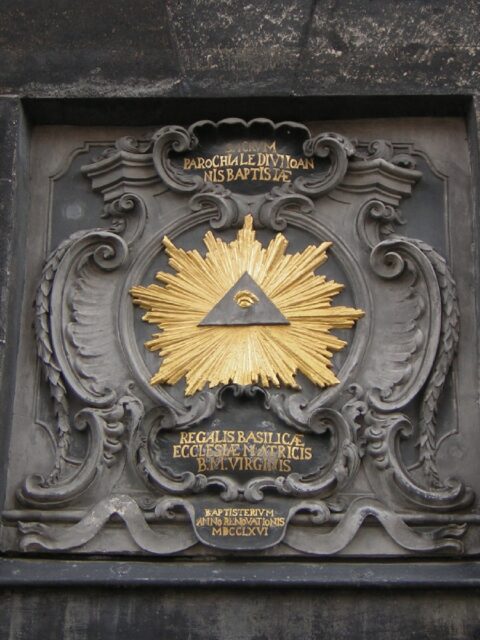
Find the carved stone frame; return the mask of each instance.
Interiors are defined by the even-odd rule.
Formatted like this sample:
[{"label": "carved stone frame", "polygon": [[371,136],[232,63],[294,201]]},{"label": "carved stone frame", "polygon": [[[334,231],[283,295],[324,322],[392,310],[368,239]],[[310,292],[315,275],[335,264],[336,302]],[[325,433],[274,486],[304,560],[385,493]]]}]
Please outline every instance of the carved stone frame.
[{"label": "carved stone frame", "polygon": [[[367,249],[373,250],[373,245],[381,245],[372,252],[372,262],[374,266],[379,265],[383,252],[399,251],[400,244],[405,243],[409,245],[403,247],[411,261],[417,260],[420,266],[431,277],[433,271],[438,281],[439,273],[443,267],[441,261],[429,248],[396,236],[389,232],[388,237],[384,239],[378,235],[379,225],[394,221],[396,215],[392,205],[375,199],[359,213],[359,229],[365,229],[359,233],[364,235],[364,241]],[[119,234],[122,215],[135,208],[142,210],[141,200],[123,195],[108,202],[105,211],[106,215],[113,216],[113,226],[111,231],[98,231],[94,237],[77,236],[73,240],[74,244],[61,250],[69,251],[74,246],[80,250],[90,251],[90,246],[96,250],[91,254],[97,268],[112,267],[112,271],[117,267],[121,267],[126,245],[135,242],[139,227],[137,223],[135,229],[131,230],[128,224],[126,229],[122,229],[120,233],[126,231],[123,242]],[[109,438],[109,430],[116,433],[118,422],[125,420],[138,421],[139,408],[127,389],[123,395],[107,396],[102,389],[98,394],[88,392],[85,396],[88,400],[88,406],[95,408],[79,414],[78,428],[87,425],[105,442],[102,451],[102,463],[107,467],[114,462],[117,451],[115,437]],[[375,413],[385,408],[382,404],[382,398],[370,398],[374,406],[367,410],[364,406],[358,405],[355,410],[366,413],[367,419],[367,427],[370,431],[370,440],[367,446],[371,446],[372,464],[384,464],[384,451],[381,446],[383,438],[379,444],[378,429],[386,431],[394,437],[395,433],[409,427],[400,417],[386,422],[384,417],[380,416]],[[285,198],[284,206],[288,207],[293,205],[305,208],[308,204],[306,196],[300,188],[300,196],[288,192],[279,194],[270,202],[266,203],[263,214],[259,212],[258,220],[261,225],[271,218],[273,228],[281,228],[285,221],[278,215],[282,208],[278,203],[278,198]],[[206,213],[210,207],[209,212],[211,216],[213,206],[217,206],[212,226],[227,217],[231,223],[235,223],[238,213],[232,212],[232,207],[223,199],[220,207],[218,200],[220,194],[213,192],[206,192],[192,199],[192,207],[194,211]],[[455,342],[455,337],[451,335],[455,330],[455,305],[452,306],[453,295],[448,274],[444,272],[444,280],[436,295],[434,290],[431,294],[439,299],[440,295],[447,296],[444,300],[444,305],[452,309],[448,318],[442,320],[442,325],[431,330],[438,331],[440,338],[450,344]],[[41,335],[45,315],[41,311],[44,300],[40,297],[46,293],[42,292],[37,299],[39,333]],[[382,515],[381,511],[373,512],[371,506],[364,511],[360,505],[358,518],[362,519],[368,515],[374,515],[381,521]],[[460,502],[460,506],[464,505],[469,495],[465,490],[457,487],[453,492]],[[402,469],[393,469],[393,476],[400,488],[406,488],[402,478]],[[54,465],[52,479],[57,474],[61,475],[62,471],[63,458],[61,454]],[[25,484],[28,499],[35,503],[35,488],[30,484]],[[108,262],[109,257],[108,253],[115,244],[118,261]],[[429,502],[439,492],[435,490],[428,495],[420,495],[418,499]],[[110,415],[114,406],[121,406],[123,413],[121,417]],[[60,429],[59,451],[62,452],[67,443]],[[54,399],[57,403],[58,415],[62,415],[62,397]],[[90,463],[91,473],[100,463],[100,459],[96,459]],[[43,345],[43,361],[48,358],[48,344]],[[118,513],[127,508],[123,503],[114,505]],[[44,273],[48,282],[48,274],[53,265],[47,263]],[[57,506],[63,505],[64,495],[52,505]],[[385,277],[396,276],[392,270],[381,274]],[[64,358],[63,372],[68,367],[68,358]],[[424,433],[429,434],[429,424],[427,419]],[[444,504],[443,497],[439,497],[438,508]],[[453,349],[451,345],[449,354],[442,358],[448,360]],[[440,368],[446,369],[449,365],[442,362]],[[354,399],[362,404],[363,399],[358,396]],[[433,445],[427,438],[425,442],[427,447]],[[368,215],[372,217],[374,224],[367,220]],[[358,160],[364,168],[365,160]],[[55,260],[59,261],[60,257],[57,252]],[[430,461],[431,457],[426,456],[426,460]],[[158,144],[159,136],[154,144]],[[102,246],[110,247],[102,250]],[[433,285],[433,279],[428,282]],[[430,393],[435,395],[435,389]],[[434,468],[430,473],[435,474]],[[87,247],[86,241],[91,243]],[[451,502],[447,508],[452,507]],[[398,166],[391,162],[392,166]],[[354,184],[349,188],[355,188]],[[447,302],[450,295],[450,303]],[[441,383],[436,387],[442,387]]]}]

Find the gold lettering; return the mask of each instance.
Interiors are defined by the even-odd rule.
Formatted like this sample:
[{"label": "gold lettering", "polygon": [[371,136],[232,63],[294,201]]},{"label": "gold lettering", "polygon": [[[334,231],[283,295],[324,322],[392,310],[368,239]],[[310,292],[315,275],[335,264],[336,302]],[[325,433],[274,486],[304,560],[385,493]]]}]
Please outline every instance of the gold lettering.
[{"label": "gold lettering", "polygon": [[[205,181],[215,183],[241,181],[260,181],[287,182],[292,179],[292,171],[303,171],[315,169],[315,159],[302,156],[297,157],[277,152],[276,141],[269,142],[263,141],[241,141],[234,144],[225,144],[225,153],[217,154],[210,156],[183,157],[183,171],[204,171],[203,177]],[[232,171],[231,167],[237,167],[237,171]]]},{"label": "gold lettering", "polygon": [[196,518],[195,523],[197,527],[203,527],[209,529],[211,537],[263,537],[268,536],[275,528],[282,528],[286,525],[286,521],[285,517],[277,514],[274,509],[236,508],[218,508],[216,509],[204,509],[203,514]]},{"label": "gold lettering", "polygon": [[206,472],[218,470],[250,472],[275,471],[283,473],[292,472],[292,462],[299,461],[311,460],[313,456],[312,448],[306,446],[304,435],[262,430],[222,429],[215,429],[208,432],[204,430],[178,433],[178,443],[172,443],[172,458],[193,459],[197,461],[197,472]]}]

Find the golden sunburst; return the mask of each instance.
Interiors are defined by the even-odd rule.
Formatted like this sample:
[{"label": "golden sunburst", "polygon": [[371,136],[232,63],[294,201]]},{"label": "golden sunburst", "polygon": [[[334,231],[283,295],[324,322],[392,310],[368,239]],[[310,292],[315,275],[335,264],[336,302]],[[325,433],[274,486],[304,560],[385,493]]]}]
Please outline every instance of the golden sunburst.
[{"label": "golden sunburst", "polygon": [[235,241],[226,243],[209,232],[203,237],[207,252],[205,258],[198,252],[179,249],[166,236],[163,241],[174,274],[162,272],[156,273],[156,279],[165,285],[136,286],[130,290],[134,303],[148,311],[142,318],[162,330],[144,344],[149,350],[158,352],[162,359],[160,368],[150,381],[152,385],[162,383],[173,384],[186,377],[186,396],[202,389],[207,382],[210,387],[231,383],[299,387],[294,374],[300,372],[322,388],[339,382],[331,369],[332,354],[348,344],[330,333],[331,329],[349,328],[365,313],[358,309],[331,305],[332,299],[343,289],[341,285],[313,272],[326,261],[330,242],[308,247],[300,253],[286,254],[288,242],[284,235],[278,233],[265,249],[255,236],[251,216],[247,215]]}]

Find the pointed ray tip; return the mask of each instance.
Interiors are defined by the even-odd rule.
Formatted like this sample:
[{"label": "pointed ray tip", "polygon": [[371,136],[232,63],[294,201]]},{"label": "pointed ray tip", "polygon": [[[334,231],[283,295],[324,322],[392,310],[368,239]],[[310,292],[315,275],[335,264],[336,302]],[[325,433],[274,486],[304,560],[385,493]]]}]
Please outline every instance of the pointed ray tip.
[{"label": "pointed ray tip", "polygon": [[243,229],[249,229],[249,230],[253,228],[253,215],[250,213],[249,213],[245,216],[244,221]]},{"label": "pointed ray tip", "polygon": [[325,251],[326,251],[332,247],[333,246],[333,242],[331,241],[324,241],[326,242],[322,242],[320,246],[320,250]]},{"label": "pointed ray tip", "polygon": [[174,245],[167,235],[165,235],[162,240],[162,244],[167,248],[175,247],[174,246]]}]

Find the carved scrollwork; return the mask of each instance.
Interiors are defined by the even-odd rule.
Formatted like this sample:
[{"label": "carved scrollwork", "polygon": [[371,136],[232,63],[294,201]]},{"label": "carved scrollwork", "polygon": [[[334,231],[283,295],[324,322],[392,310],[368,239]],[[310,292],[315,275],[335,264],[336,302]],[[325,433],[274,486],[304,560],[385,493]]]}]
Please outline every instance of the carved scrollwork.
[{"label": "carved scrollwork", "polygon": [[[310,177],[299,176],[295,179],[288,200],[279,204],[267,202],[263,215],[268,223],[270,207],[275,209],[279,207],[295,205],[303,209],[309,203],[298,196],[296,202],[293,195],[317,198],[335,188],[343,179],[347,171],[349,157],[353,156],[355,149],[354,144],[345,137],[335,133],[323,133],[308,139],[303,143],[303,151],[306,157],[328,158],[330,165],[327,171],[313,173]],[[165,126],[153,135],[154,142],[152,155],[154,165],[161,179],[174,191],[181,193],[193,193],[202,189],[205,183],[200,176],[188,174],[173,164],[169,156],[171,150],[180,153],[190,151],[198,145],[198,139],[194,132],[198,128],[207,125],[217,128],[221,125],[230,125],[241,124],[247,127],[260,123],[275,130],[284,126],[291,126],[300,130],[300,126],[293,123],[282,123],[275,125],[270,121],[263,119],[252,120],[249,124],[237,119],[227,119],[217,123],[202,121],[191,126],[188,130],[177,126]],[[301,128],[308,134],[308,128]],[[274,218],[279,214],[275,211]],[[273,199],[279,197],[274,194]],[[278,229],[285,228],[281,225]]]},{"label": "carved scrollwork", "polygon": [[357,439],[360,451],[366,455],[366,460],[371,460],[375,469],[386,477],[393,479],[393,485],[409,503],[431,510],[440,511],[465,508],[473,501],[473,492],[458,480],[450,478],[432,488],[426,488],[410,474],[403,462],[400,450],[400,439],[411,437],[415,431],[411,421],[406,415],[399,412],[387,412],[376,409],[372,401],[372,394],[365,392],[358,384],[351,387],[354,397],[345,407],[344,415],[353,429],[357,430]]},{"label": "carved scrollwork", "polygon": [[112,516],[116,515],[124,522],[130,534],[141,550],[156,554],[166,554],[179,552],[196,544],[197,540],[193,533],[184,529],[172,531],[163,530],[158,532],[151,528],[147,523],[143,512],[132,498],[126,495],[119,495],[107,498],[101,501],[96,505],[76,524],[66,529],[59,527],[50,526],[40,523],[19,523],[19,529],[22,535],[20,546],[22,550],[27,551],[42,549],[51,551],[77,548],[84,545],[98,534]]},{"label": "carved scrollwork", "polygon": [[[77,232],[59,246],[46,261],[36,299],[37,351],[52,399],[55,424],[53,471],[26,477],[17,492],[20,503],[40,510],[90,502],[98,486],[97,504],[69,528],[78,511],[67,513],[63,525],[57,525],[58,512],[46,512],[35,522],[36,515],[22,506],[27,522],[19,522],[22,550],[72,550],[90,542],[114,516],[123,521],[138,547],[152,554],[177,553],[199,542],[222,548],[256,550],[269,547],[213,540],[205,532],[209,525],[199,523],[209,507],[273,513],[283,524],[271,546],[282,540],[298,552],[329,555],[346,549],[366,518],[373,518],[402,549],[416,552],[461,551],[465,528],[453,515],[473,502],[473,492],[456,478],[443,480],[437,466],[436,411],[458,344],[459,313],[454,280],[444,259],[428,244],[399,234],[404,221],[397,205],[420,177],[410,146],[379,140],[359,145],[336,133],[324,133],[313,137],[305,126],[294,123],[275,124],[262,118],[247,122],[237,119],[197,122],[189,128],[165,126],[146,141],[124,136],[84,171],[106,200],[102,216],[110,221],[110,228]],[[338,383],[326,388],[294,371],[299,387],[270,389],[256,385],[225,384],[203,390],[203,383],[186,396],[182,380],[167,377],[157,384],[149,382],[154,360],[142,349],[145,335],[129,297],[129,288],[160,269],[173,267],[161,250],[162,236],[178,238],[179,253],[196,244],[203,225],[225,232],[240,225],[248,213],[264,241],[288,226],[290,246],[323,242],[334,243],[328,269],[345,275],[346,295],[366,313],[347,349],[330,361]],[[197,159],[219,158],[222,148],[240,165],[257,162],[243,158],[242,147],[251,145],[269,166],[287,171],[235,174],[220,174],[228,188],[205,180],[219,177],[215,171],[205,172]],[[402,456],[404,439],[418,440],[419,460],[408,469]],[[224,432],[234,433],[231,451],[198,448],[207,436],[221,445]],[[176,454],[173,449],[191,436],[197,453]],[[182,163],[178,155],[199,147],[198,158]],[[164,305],[174,316],[179,295]],[[240,442],[246,434],[257,441],[251,449]],[[300,315],[308,292],[304,291],[296,309]],[[234,361],[233,373],[218,380],[238,380]],[[186,297],[187,305],[200,287],[192,287]],[[302,454],[279,453],[298,446]],[[274,277],[285,277],[284,270],[277,268]],[[113,495],[119,485],[124,495]]]},{"label": "carved scrollwork", "polygon": [[382,326],[385,333],[391,336],[383,355],[385,366],[382,370],[382,382],[379,376],[372,373],[372,401],[377,407],[385,410],[399,408],[405,405],[419,393],[429,375],[434,361],[441,329],[441,296],[437,278],[432,264],[415,243],[405,238],[392,237],[375,245],[370,254],[370,262],[373,272],[382,279],[391,280],[399,279],[399,283],[389,296],[389,305],[385,312]]},{"label": "carved scrollwork", "polygon": [[172,474],[164,473],[157,468],[151,457],[150,449],[152,437],[142,432],[133,440],[134,456],[134,465],[140,475],[150,489],[155,489],[173,495],[179,495],[198,492],[204,490],[207,485],[207,478],[201,474],[195,474],[191,472],[186,472],[179,474]]},{"label": "carved scrollwork", "polygon": [[56,422],[56,439],[55,462],[48,481],[54,482],[63,471],[71,439],[68,401],[67,392],[60,365],[56,356],[51,339],[50,322],[51,311],[50,299],[53,283],[58,267],[69,248],[78,240],[90,232],[82,231],[73,235],[58,246],[47,259],[44,265],[35,300],[35,325],[37,352],[53,403],[53,409]]},{"label": "carved scrollwork", "polygon": [[[113,234],[103,231],[94,232],[88,231],[79,231],[59,245],[46,261],[43,270],[35,301],[35,323],[37,351],[50,391],[56,423],[56,446],[54,466],[47,483],[55,482],[64,470],[71,439],[69,410],[66,381],[72,386],[72,377],[65,376],[64,361],[59,355],[57,335],[59,330],[55,309],[59,308],[54,291],[65,274],[64,265],[72,251],[81,246],[91,247],[90,255],[96,266],[109,270],[116,269],[124,260],[126,255],[123,241]],[[88,394],[90,402],[104,404],[111,402],[113,396],[104,388],[100,395]]]},{"label": "carved scrollwork", "polygon": [[[262,476],[242,483],[225,475],[206,476],[200,473],[187,472],[176,474],[166,468],[155,454],[158,436],[161,431],[184,429],[192,424],[172,424],[172,412],[166,407],[152,411],[143,422],[134,439],[132,462],[150,487],[176,495],[184,493],[195,493],[203,491],[208,487],[220,487],[222,491],[221,496],[223,500],[232,501],[241,496],[247,501],[254,502],[262,500],[264,489],[273,489],[282,495],[300,497],[314,496],[319,499],[329,496],[354,477],[358,469],[360,460],[352,429],[340,413],[331,409],[324,408],[316,410],[313,416],[305,416],[303,423],[287,413],[289,408],[284,408],[285,400],[278,394],[272,395],[265,389],[256,385],[243,386],[232,383],[219,388],[216,392],[216,403],[208,405],[212,415],[214,410],[225,408],[227,394],[232,393],[235,398],[244,396],[252,398],[258,395],[262,397],[264,407],[273,410],[284,422],[300,431],[320,435],[331,434],[329,465],[319,467],[316,473],[310,473],[307,478],[298,473],[291,473],[280,477]],[[202,417],[208,417],[206,412]]]},{"label": "carved scrollwork", "polygon": [[[409,269],[413,278],[410,287],[410,293],[403,303],[410,302],[411,311],[403,328],[406,360],[404,374],[391,381],[390,385],[379,391],[372,390],[370,398],[375,406],[385,410],[390,403],[392,409],[403,407],[426,383],[421,404],[419,422],[419,459],[426,478],[433,487],[442,487],[436,464],[436,415],[439,400],[458,345],[459,333],[459,314],[455,283],[445,260],[433,248],[423,241],[404,237],[395,233],[395,226],[404,222],[396,209],[377,200],[367,201],[357,215],[357,229],[360,237],[366,246],[370,248],[370,261],[373,271],[383,279],[397,279]],[[421,353],[427,354],[421,370],[415,369],[415,362]],[[420,293],[418,277],[426,283],[425,293]],[[404,303],[396,318],[396,325],[407,307]],[[410,331],[411,337],[411,349],[405,340]],[[425,321],[429,314],[432,319],[429,328]],[[394,385],[398,388],[401,398],[393,392]]]},{"label": "carved scrollwork", "polygon": [[198,144],[198,140],[194,134],[182,127],[174,126],[168,126],[162,128],[154,134],[153,158],[153,162],[158,174],[167,186],[176,192],[183,193],[192,193],[200,189],[204,183],[200,176],[192,175],[188,175],[172,163],[169,155],[172,150],[179,153],[191,150]]},{"label": "carved scrollwork", "polygon": [[391,473],[396,486],[409,502],[431,509],[440,510],[448,510],[462,508],[469,505],[474,497],[472,491],[457,479],[448,479],[434,488],[425,489],[411,477],[401,460],[399,449],[399,438],[412,436],[413,426],[408,417],[400,413],[394,413],[386,414],[370,408],[365,415],[364,421],[365,425],[364,437],[367,443],[366,452],[374,461],[377,468],[384,472]]},{"label": "carved scrollwork", "polygon": [[303,146],[304,154],[308,157],[316,156],[320,158],[328,158],[330,161],[330,166],[328,170],[318,176],[314,174],[310,177],[300,177],[296,178],[293,184],[296,191],[306,196],[317,198],[326,193],[332,190],[341,183],[348,169],[348,159],[355,153],[355,148],[352,142],[345,137],[335,133],[323,133],[305,141]]},{"label": "carved scrollwork", "polygon": [[129,430],[132,431],[138,425],[144,414],[144,408],[142,402],[130,392],[134,384],[129,384],[124,394],[121,393],[115,404],[106,409],[97,410],[98,418],[103,421],[103,459],[104,463],[107,468],[113,466],[118,459],[121,451],[124,450]]},{"label": "carved scrollwork", "polygon": [[[104,206],[103,212],[101,218],[111,218],[111,225],[109,230],[119,235],[124,235],[129,247],[142,236],[145,226],[147,218],[147,210],[144,201],[137,194],[131,193],[125,193],[120,197]],[[128,225],[128,221],[131,217],[134,213],[135,223]]]},{"label": "carved scrollwork", "polygon": [[406,224],[399,209],[391,205],[388,205],[378,199],[373,199],[368,201],[360,207],[356,220],[356,229],[359,237],[363,245],[367,248],[371,250],[384,239],[395,233],[396,226]]},{"label": "carved scrollwork", "polygon": [[114,146],[106,148],[96,161],[111,157],[119,152],[125,152],[135,154],[146,154],[151,152],[153,141],[150,139],[138,139],[132,136],[122,136],[116,140]]},{"label": "carved scrollwork", "polygon": [[454,524],[443,527],[416,530],[408,525],[400,515],[396,514],[389,509],[380,501],[366,498],[362,498],[352,502],[338,524],[326,533],[323,529],[303,528],[291,528],[287,531],[284,542],[293,548],[306,553],[329,555],[342,551],[353,539],[366,518],[373,517],[387,532],[392,539],[402,548],[417,552],[429,552],[443,550],[460,554],[464,546],[459,538],[464,535],[467,526]]},{"label": "carved scrollwork", "polygon": [[208,183],[201,189],[201,191],[190,198],[190,209],[195,213],[199,212],[212,214],[209,221],[212,228],[217,230],[222,229],[226,229],[236,225],[239,221],[239,209],[237,201],[233,198],[231,192],[221,185]]},{"label": "carved scrollwork", "polygon": [[[66,504],[86,491],[101,474],[117,462],[119,453],[123,448],[127,432],[134,429],[143,415],[143,407],[138,399],[127,390],[124,394],[117,398],[107,407],[87,407],[79,411],[73,419],[73,427],[78,431],[88,430],[89,440],[87,451],[82,461],[75,466],[78,467],[69,473],[65,471],[65,463],[61,470],[65,473],[45,478],[37,474],[28,476],[22,484],[17,494],[18,498],[22,503],[38,507],[53,507]],[[68,453],[68,448],[64,454]]]},{"label": "carved scrollwork", "polygon": [[156,446],[156,439],[159,431],[168,429],[179,430],[185,429],[212,415],[216,408],[217,398],[212,392],[203,392],[197,395],[186,412],[177,412],[170,406],[165,404],[150,411],[134,434],[131,445],[130,454],[133,466],[137,469],[140,475],[146,482],[148,486],[176,495],[188,492],[197,492],[203,490],[207,485],[207,479],[204,475],[188,472],[181,474],[165,474],[160,471],[152,458],[152,451]]},{"label": "carved scrollwork", "polygon": [[413,156],[409,153],[402,152],[398,153],[395,149],[393,143],[387,140],[379,139],[369,142],[365,150],[363,150],[358,146],[355,151],[353,158],[355,160],[371,160],[380,159],[385,160],[394,165],[408,169],[416,169],[416,162]]},{"label": "carved scrollwork", "polygon": [[332,458],[329,473],[323,473],[316,479],[309,478],[307,482],[297,474],[289,474],[282,483],[282,493],[294,495],[314,495],[318,497],[324,497],[343,486],[355,476],[360,464],[360,457],[355,430],[345,419],[341,412],[327,407],[311,410],[305,409],[301,394],[288,395],[276,393],[270,393],[267,400],[269,408],[287,424],[299,431],[320,434],[330,431],[333,436],[332,450],[336,451],[336,455]]},{"label": "carved scrollwork", "polygon": [[[123,264],[128,256],[128,249],[124,240],[111,231],[92,230],[76,232],[54,250],[45,263],[35,302],[35,320],[37,351],[50,391],[56,423],[55,454],[53,468],[47,478],[37,475],[27,477],[17,495],[23,503],[38,506],[54,506],[67,503],[82,493],[91,485],[102,468],[112,467],[122,446],[122,440],[126,427],[139,421],[142,411],[140,402],[127,390],[110,386],[111,378],[98,373],[98,361],[102,367],[102,353],[109,348],[106,332],[98,325],[99,314],[106,309],[111,313],[111,291],[106,294],[103,281],[97,277],[99,272],[111,273]],[[69,454],[72,441],[72,424],[67,390],[71,390],[86,406],[74,416],[73,427],[80,432],[88,427],[89,439],[88,452],[83,461],[73,462]]]},{"label": "carved scrollwork", "polygon": [[281,231],[285,229],[287,225],[287,220],[284,216],[285,213],[297,212],[303,215],[310,214],[313,209],[313,202],[307,197],[296,192],[291,183],[286,183],[280,187],[274,187],[271,192],[265,196],[265,200],[260,207],[256,218],[257,226],[264,227],[277,231]]},{"label": "carved scrollwork", "polygon": [[[103,454],[103,435],[102,426],[94,408],[83,410],[73,421],[74,429],[83,430],[88,426],[89,443],[84,461],[77,469],[69,473],[65,471],[65,460],[62,466],[62,475],[58,474],[46,478],[38,474],[28,476],[23,482],[17,493],[18,500],[25,504],[38,507],[53,507],[69,503],[74,498],[78,497],[91,486],[102,466],[101,462]],[[68,425],[69,443],[71,440],[71,427]],[[68,449],[62,451],[65,459],[68,453]],[[58,445],[56,454],[58,458]],[[57,461],[55,466],[59,467]]]},{"label": "carved scrollwork", "polygon": [[[103,317],[103,310],[111,316],[114,291],[112,286],[105,288],[105,280],[99,276],[98,270],[109,273],[114,271],[124,264],[128,257],[128,249],[124,240],[116,234],[106,231],[92,231],[77,238],[70,245],[58,264],[49,300],[50,316],[50,333],[53,346],[63,377],[75,394],[87,404],[95,406],[104,406],[110,403],[114,394],[111,387],[112,377],[106,360],[101,355],[116,351],[110,347],[116,339],[111,329],[107,326],[108,316]],[[103,330],[98,323],[103,319],[105,325]]]}]

